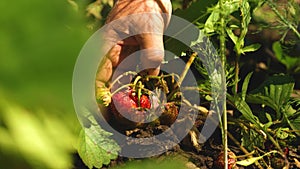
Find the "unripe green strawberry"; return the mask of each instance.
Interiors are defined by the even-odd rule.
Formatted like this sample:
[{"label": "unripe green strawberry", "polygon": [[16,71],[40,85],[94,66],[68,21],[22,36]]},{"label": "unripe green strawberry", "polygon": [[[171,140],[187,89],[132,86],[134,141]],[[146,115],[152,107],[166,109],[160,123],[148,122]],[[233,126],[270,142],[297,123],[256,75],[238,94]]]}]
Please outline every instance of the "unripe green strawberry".
[{"label": "unripe green strawberry", "polygon": [[97,88],[96,91],[96,98],[97,102],[104,105],[104,106],[108,106],[111,102],[111,94],[109,89],[105,87],[100,87],[102,88]]}]

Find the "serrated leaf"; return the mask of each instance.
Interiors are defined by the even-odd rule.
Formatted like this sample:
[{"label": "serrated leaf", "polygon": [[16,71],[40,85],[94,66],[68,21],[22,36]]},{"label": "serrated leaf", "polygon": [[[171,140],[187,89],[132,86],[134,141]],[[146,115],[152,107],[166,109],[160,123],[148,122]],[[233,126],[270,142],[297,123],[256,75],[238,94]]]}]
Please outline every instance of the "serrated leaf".
[{"label": "serrated leaf", "polygon": [[241,32],[237,41],[235,45],[235,49],[238,54],[238,55],[243,54],[244,54],[244,51],[242,50],[244,46],[244,40],[247,34],[248,30],[248,26],[250,22],[251,18],[250,10],[250,6],[247,0],[242,0],[244,1],[240,1],[239,6],[240,4],[240,10],[242,19],[241,20],[241,29],[240,27]]},{"label": "serrated leaf", "polygon": [[265,104],[270,107],[274,109],[277,113],[280,113],[280,109],[288,100],[289,99],[294,86],[294,82],[293,78],[287,75],[280,74],[278,75],[274,75],[265,80],[258,88],[250,92],[250,93],[252,93],[247,96],[247,101],[251,102],[252,103]]},{"label": "serrated leaf", "polygon": [[81,131],[79,136],[77,148],[79,155],[84,163],[90,168],[100,168],[104,165],[105,165],[109,164],[111,160],[116,159],[119,151],[120,151],[120,148],[116,142],[111,138],[112,134],[102,129],[101,127],[95,118],[95,116],[87,109],[83,109],[82,114],[82,120],[84,121],[84,125],[82,126],[85,126]]},{"label": "serrated leaf", "polygon": [[111,160],[116,159],[117,157],[118,152],[120,149],[116,142],[110,138],[108,137],[112,134],[105,131],[98,125],[92,125],[88,128],[85,128],[81,130],[79,137],[78,148],[78,152],[81,158],[86,165],[90,168],[100,168],[104,165],[105,165],[109,164]]},{"label": "serrated leaf", "polygon": [[236,164],[244,166],[248,166],[251,165],[257,161],[263,158],[263,157],[268,155],[272,153],[277,153],[277,151],[272,151],[270,152],[264,154],[264,155],[257,157],[252,157],[244,160],[238,161],[237,160]]},{"label": "serrated leaf", "polygon": [[217,10],[213,10],[213,11],[207,20],[206,20],[204,28],[204,32],[207,34],[208,34],[212,33],[216,31],[216,23],[218,23],[220,18],[220,14]]},{"label": "serrated leaf", "polygon": [[246,128],[241,131],[241,137],[242,135],[241,141],[241,145],[249,150],[255,150],[255,147],[262,147],[264,146],[264,142],[265,140],[263,135],[252,129]]}]

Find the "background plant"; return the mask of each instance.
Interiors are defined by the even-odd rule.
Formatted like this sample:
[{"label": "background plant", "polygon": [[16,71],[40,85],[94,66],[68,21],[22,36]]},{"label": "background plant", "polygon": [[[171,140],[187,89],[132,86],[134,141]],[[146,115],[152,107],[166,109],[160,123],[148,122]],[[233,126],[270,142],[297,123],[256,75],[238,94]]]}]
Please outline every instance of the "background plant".
[{"label": "background plant", "polygon": [[[217,35],[220,40],[220,57],[223,59],[225,54],[226,38],[230,38],[234,45],[235,58],[234,65],[235,70],[234,75],[234,87],[232,91],[233,97],[229,94],[227,95],[229,100],[233,102],[234,107],[238,109],[246,120],[254,125],[256,129],[250,131],[252,132],[247,134],[246,135],[242,125],[242,147],[246,142],[250,143],[254,138],[262,138],[261,140],[258,139],[255,146],[263,148],[265,140],[261,137],[259,132],[264,131],[268,140],[272,142],[283,157],[285,158],[286,166],[289,166],[287,159],[282,150],[279,139],[295,138],[295,135],[289,132],[290,129],[294,130],[298,120],[292,121],[296,124],[291,124],[289,117],[285,114],[290,108],[290,114],[294,119],[296,110],[292,109],[287,101],[290,97],[293,86],[292,80],[285,76],[275,76],[267,80],[264,84],[265,86],[257,89],[256,91],[264,89],[265,93],[260,91],[260,97],[257,95],[252,95],[248,96],[246,92],[251,73],[248,77],[247,75],[240,94],[239,89],[240,57],[247,52],[253,52],[259,49],[261,45],[259,44],[252,44],[245,46],[245,40],[248,33],[248,27],[251,22],[251,18],[256,10],[260,8],[264,3],[264,1],[220,1],[217,5],[210,9],[211,13],[205,23],[198,22],[198,25],[205,31],[207,35],[213,36]],[[262,120],[261,116],[256,117],[246,102],[246,94],[248,99],[252,97],[262,105],[265,105],[266,99],[262,99],[263,97],[267,97],[269,101],[269,106],[273,105],[273,108],[277,113],[276,117],[272,119],[271,115],[266,112],[262,113],[267,115],[268,124],[263,124],[258,120]],[[292,59],[287,57],[283,57],[281,48],[278,47],[278,43],[275,43],[273,47],[277,56],[281,62],[285,64],[289,69],[297,65],[296,58]],[[295,25],[292,21],[288,21],[281,16],[277,9],[277,6],[272,2],[268,1],[267,3],[282,21],[284,26],[292,30],[297,36],[297,30],[295,30]],[[226,132],[226,115],[223,118],[223,136]],[[271,132],[269,129],[273,123],[281,123],[281,126],[276,126]],[[257,160],[252,160],[253,164],[255,162],[258,167],[262,166],[255,161],[263,158],[254,158]],[[226,152],[226,137],[223,137],[223,144]],[[284,116],[286,123],[282,123],[282,119]],[[227,74],[227,78],[230,82],[230,75]],[[254,150],[247,146],[248,150]],[[265,83],[270,83],[268,87]],[[225,154],[225,162],[226,160],[227,154]],[[277,82],[281,84],[276,85]],[[278,55],[282,55],[279,58]],[[228,61],[227,64],[231,64]],[[295,64],[292,67],[291,64]],[[224,111],[226,113],[226,107]]]}]

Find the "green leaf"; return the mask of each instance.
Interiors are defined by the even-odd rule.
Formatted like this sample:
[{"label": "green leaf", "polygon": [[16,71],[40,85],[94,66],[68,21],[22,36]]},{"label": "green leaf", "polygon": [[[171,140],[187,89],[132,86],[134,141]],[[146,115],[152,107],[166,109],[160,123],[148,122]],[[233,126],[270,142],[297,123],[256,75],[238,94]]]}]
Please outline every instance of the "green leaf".
[{"label": "green leaf", "polygon": [[266,130],[273,125],[273,122],[268,122],[263,125],[264,131],[268,131]]},{"label": "green leaf", "polygon": [[185,169],[190,168],[186,165],[189,161],[189,159],[180,155],[170,155],[168,156],[163,156],[159,158],[150,158],[139,160],[135,160],[128,162],[127,161],[124,165],[120,165],[110,168],[113,169],[156,169]]},{"label": "green leaf", "polygon": [[276,42],[274,42],[272,48],[278,61],[282,63],[282,64],[286,66],[287,70],[290,71],[293,69],[296,69],[294,70],[295,72],[299,71],[300,63],[300,58],[298,57],[294,57],[290,56],[284,52],[280,42],[278,41]]},{"label": "green leaf", "polygon": [[[206,21],[204,27],[204,31],[206,34],[210,34],[218,30],[218,26],[220,18],[220,7],[219,2],[216,6],[211,9],[212,11],[212,12]],[[236,0],[232,0],[234,1],[226,1],[223,5],[224,10],[225,14],[223,15],[227,16],[232,13],[238,10],[240,1]]]},{"label": "green leaf", "polygon": [[97,1],[98,2],[96,2],[89,4],[86,10],[87,11],[87,15],[90,16],[90,15],[96,18],[96,19],[100,19],[102,18],[101,13],[102,8],[103,8],[102,4]]},{"label": "green leaf", "polygon": [[250,92],[250,93],[247,97],[247,101],[253,103],[261,104],[265,104],[270,107],[274,109],[277,113],[277,114],[281,113],[280,111],[281,107],[285,105],[289,99],[294,86],[294,79],[288,75],[278,74],[279,75],[274,75],[265,80],[258,88]]},{"label": "green leaf", "polygon": [[261,44],[253,44],[249,45],[241,49],[241,51],[243,54],[247,52],[253,52],[257,50],[261,47]]},{"label": "green leaf", "polygon": [[227,28],[226,27],[226,31],[228,35],[233,42],[235,44],[236,44],[238,40],[238,36],[237,36],[234,34],[232,29],[231,29],[232,26],[229,27],[231,28]]},{"label": "green leaf", "polygon": [[240,6],[239,6],[241,14],[241,18],[242,17],[240,22],[241,22],[240,30],[240,34],[237,41],[235,45],[235,51],[236,51],[238,55],[243,54],[242,48],[244,47],[244,40],[246,35],[248,31],[248,26],[250,22],[251,18],[250,10],[250,6],[247,0],[244,0],[239,3]]},{"label": "green leaf", "polygon": [[272,123],[272,118],[270,114],[269,113],[265,113],[266,117],[270,123],[271,121]]},{"label": "green leaf", "polygon": [[[76,140],[76,136],[74,136],[70,130],[61,119],[55,117],[48,114],[44,116],[40,115],[44,112],[40,112],[38,115],[12,103],[0,103],[2,107],[0,109],[1,114],[0,131],[1,140],[0,143],[0,149],[5,151],[9,150],[9,152],[17,156],[21,154],[24,159],[35,168],[39,168],[34,166],[50,169],[65,168],[70,168],[72,164],[72,159],[70,155],[74,150],[72,143]],[[5,123],[5,127],[1,126],[1,122]]]},{"label": "green leaf", "polygon": [[297,131],[295,132],[299,137],[300,135],[300,115],[298,114],[299,115],[294,118],[288,119],[289,124],[292,129]]},{"label": "green leaf", "polygon": [[112,134],[102,129],[98,123],[97,122],[94,116],[88,111],[84,111],[83,113],[85,118],[85,122],[84,126],[89,126],[83,128],[80,133],[77,147],[78,151],[79,154],[84,163],[90,168],[100,168],[103,166],[101,165],[106,165],[110,163],[110,161],[117,158],[118,152],[120,148],[114,140],[110,138]]},{"label": "green leaf", "polygon": [[289,135],[288,131],[289,133],[289,128],[281,128],[281,127],[277,129],[275,135],[276,133],[276,137],[280,139],[286,139]]},{"label": "green leaf", "polygon": [[233,101],[234,106],[242,113],[243,117],[244,117],[249,121],[254,124],[258,125],[259,127],[259,122],[257,117],[254,115],[253,115],[252,111],[249,106],[246,102],[246,101],[241,98],[240,96],[236,95],[233,97],[229,95],[227,95],[227,97],[232,103]]},{"label": "green leaf", "polygon": [[256,147],[264,147],[264,144],[265,140],[263,135],[252,129],[247,128],[243,128],[241,132],[241,137],[242,135],[241,141],[241,145],[251,151],[256,149],[254,148]]},{"label": "green leaf", "polygon": [[275,151],[271,151],[269,152],[264,154],[264,155],[257,157],[252,157],[244,160],[238,161],[237,160],[236,164],[244,166],[247,166],[251,165],[257,161],[263,158],[263,157],[268,155],[272,153],[277,153],[277,151],[273,150]]},{"label": "green leaf", "polygon": [[214,8],[216,9],[214,10],[213,11],[209,17],[206,21],[205,23],[204,30],[205,34],[209,34],[213,33],[217,30],[217,26],[216,25],[219,21],[220,17],[220,14],[218,10],[217,9],[218,6]]},{"label": "green leaf", "polygon": [[248,87],[250,79],[253,73],[252,71],[251,73],[250,73],[246,76],[242,86],[242,99],[245,100]]},{"label": "green leaf", "polygon": [[106,165],[110,163],[110,161],[117,158],[118,151],[120,150],[119,147],[114,140],[110,139],[109,137],[111,134],[107,132],[100,128],[100,126],[93,126],[93,125],[89,128],[85,128],[81,130],[79,137],[78,152],[84,163],[90,168],[101,168],[103,164]]},{"label": "green leaf", "polygon": [[256,95],[252,94],[248,94],[246,97],[246,101],[250,103],[265,105],[269,106],[270,107],[276,111],[278,109],[279,109],[277,104],[273,101],[273,99],[267,96],[260,95],[254,94]]}]

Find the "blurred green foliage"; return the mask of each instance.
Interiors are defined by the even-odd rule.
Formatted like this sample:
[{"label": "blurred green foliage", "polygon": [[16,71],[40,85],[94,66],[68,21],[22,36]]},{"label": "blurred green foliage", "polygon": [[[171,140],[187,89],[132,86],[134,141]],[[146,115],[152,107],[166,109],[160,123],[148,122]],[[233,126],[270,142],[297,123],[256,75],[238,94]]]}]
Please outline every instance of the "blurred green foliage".
[{"label": "blurred green foliage", "polygon": [[196,168],[195,166],[191,165],[193,163],[188,163],[188,159],[186,157],[179,155],[170,155],[167,157],[163,157],[163,156],[159,159],[160,158],[138,160],[130,161],[123,165],[112,167],[112,169],[153,169],[154,167],[160,169],[181,169],[192,168]]},{"label": "blurred green foliage", "polygon": [[0,106],[0,168],[20,169],[33,168],[46,168],[60,169],[71,168],[72,164],[72,155],[75,151],[76,140],[78,136],[80,127],[72,103],[72,71],[78,54],[81,48],[91,33],[86,27],[83,13],[80,9],[76,11],[68,2],[59,0],[47,1],[31,0],[33,1],[13,1],[15,2],[3,1],[0,2],[0,9],[2,13],[0,17]]}]

